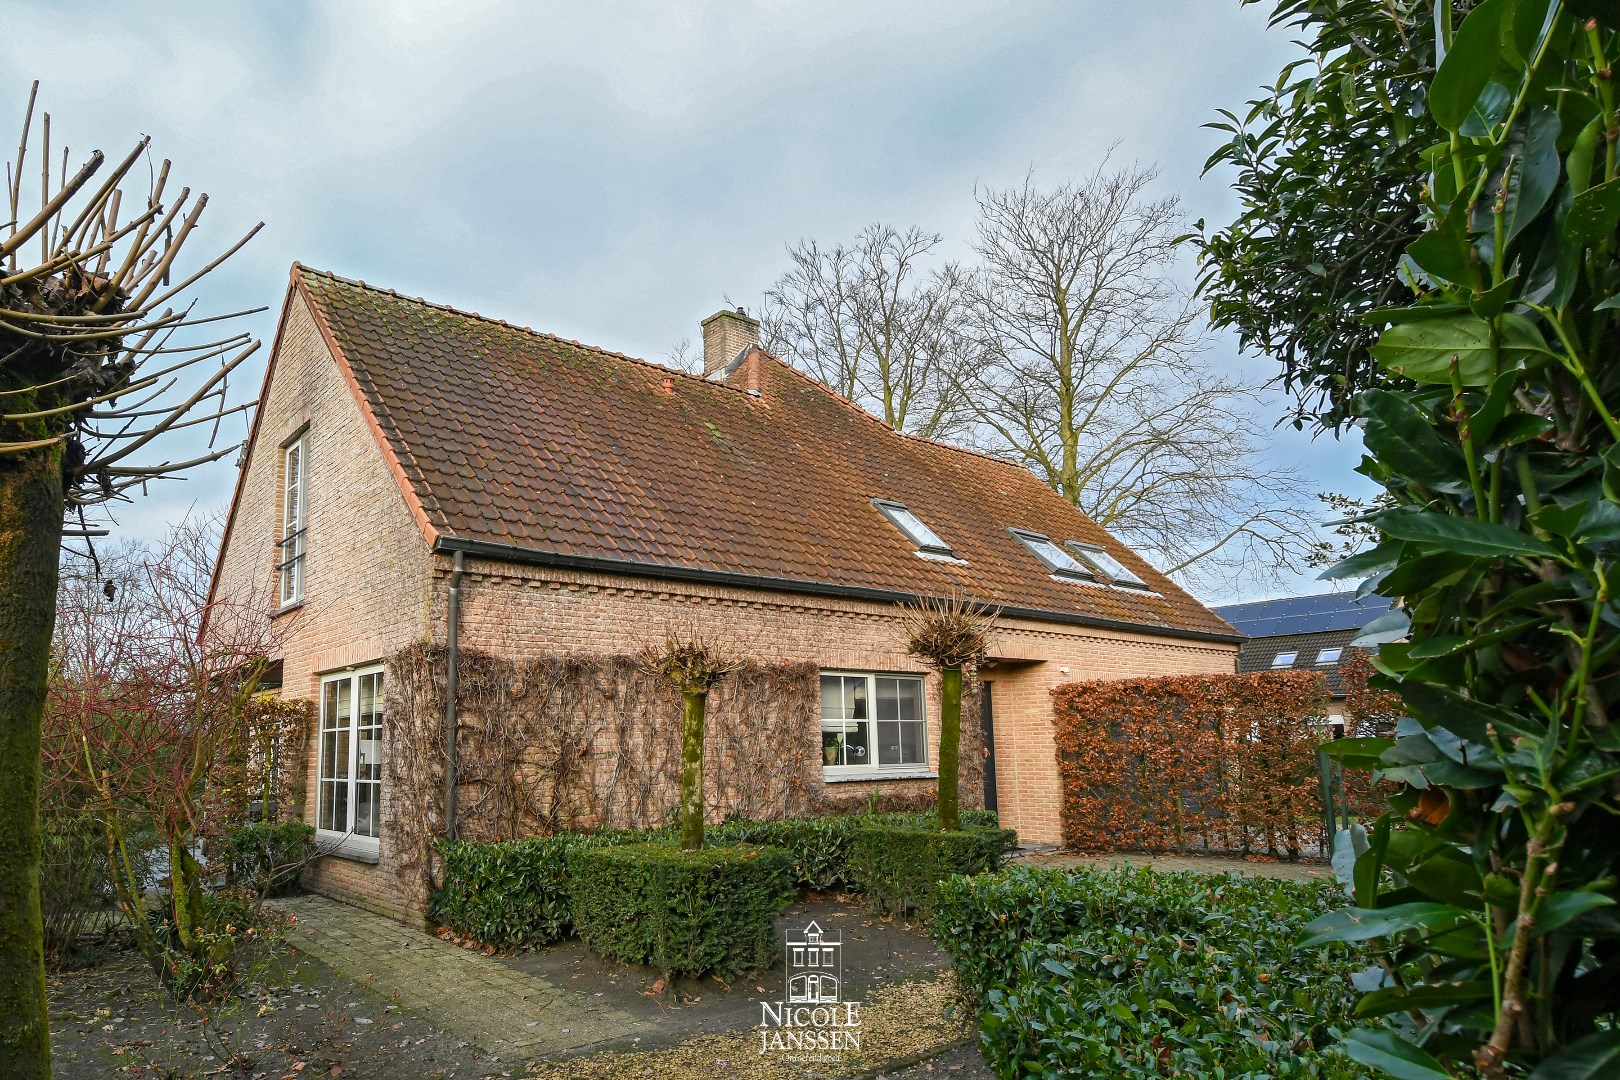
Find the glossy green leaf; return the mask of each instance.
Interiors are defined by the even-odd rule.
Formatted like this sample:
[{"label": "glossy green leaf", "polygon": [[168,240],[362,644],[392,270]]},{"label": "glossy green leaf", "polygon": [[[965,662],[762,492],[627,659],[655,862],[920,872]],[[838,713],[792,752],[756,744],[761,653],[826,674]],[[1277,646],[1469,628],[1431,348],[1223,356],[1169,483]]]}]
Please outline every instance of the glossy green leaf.
[{"label": "glossy green leaf", "polygon": [[1432,489],[1459,493],[1467,489],[1466,465],[1460,449],[1437,435],[1428,419],[1402,395],[1374,388],[1358,396],[1355,403],[1356,411],[1367,420],[1363,438],[1369,451],[1404,475]]},{"label": "glossy green leaf", "polygon": [[1390,1030],[1358,1028],[1350,1032],[1341,1044],[1347,1055],[1357,1062],[1379,1070],[1399,1080],[1446,1080],[1450,1075],[1434,1057]]},{"label": "glossy green leaf", "polygon": [[[1459,206],[1436,222],[1407,248],[1407,254],[1430,278],[1463,284],[1472,284],[1480,279],[1482,269],[1469,234],[1467,207]],[[1429,321],[1419,318],[1390,320],[1398,324]],[[1422,313],[1433,309],[1420,307],[1405,309],[1411,313]]]},{"label": "glossy green leaf", "polygon": [[1322,572],[1318,579],[1327,580],[1359,579],[1392,568],[1398,560],[1403,547],[1401,543],[1385,543],[1342,560]]},{"label": "glossy green leaf", "polygon": [[1427,902],[1417,902],[1376,909],[1346,908],[1321,916],[1306,925],[1300,947],[1308,947],[1334,941],[1355,942],[1384,937],[1414,929],[1441,931],[1452,929],[1468,919],[1466,915],[1451,905]]},{"label": "glossy green leaf", "polygon": [[1564,1047],[1541,1062],[1530,1075],[1529,1080],[1607,1080],[1620,1075],[1620,1031],[1605,1031],[1591,1034]]},{"label": "glossy green leaf", "polygon": [[1434,1009],[1488,999],[1492,996],[1492,985],[1484,980],[1459,983],[1446,982],[1409,988],[1395,987],[1382,988],[1369,993],[1357,1003],[1356,1016],[1368,1017],[1418,1009]]},{"label": "glossy green leaf", "polygon": [[1456,31],[1449,50],[1431,82],[1428,94],[1429,110],[1437,122],[1448,131],[1458,131],[1469,117],[1486,88],[1501,52],[1502,21],[1513,13],[1517,0],[1485,0],[1468,14]]},{"label": "glossy green leaf", "polygon": [[1620,222],[1620,179],[1615,179],[1589,188],[1576,196],[1564,221],[1562,233],[1565,243],[1577,247],[1594,247],[1613,235]]},{"label": "glossy green leaf", "polygon": [[1508,526],[1429,511],[1404,508],[1380,515],[1377,525],[1386,535],[1398,539],[1433,544],[1457,554],[1491,558],[1526,556],[1557,557],[1559,552],[1545,541]]},{"label": "glossy green leaf", "polygon": [[1382,334],[1371,352],[1385,371],[1424,384],[1451,385],[1453,362],[1462,386],[1487,386],[1499,372],[1515,363],[1549,355],[1546,341],[1532,322],[1511,312],[1500,317],[1500,339],[1493,353],[1491,323],[1471,313],[1436,320],[1392,326]]},{"label": "glossy green leaf", "polygon": [[1539,934],[1551,933],[1582,914],[1603,907],[1612,906],[1616,903],[1612,897],[1589,890],[1572,890],[1553,894],[1543,900],[1538,912],[1536,929]]},{"label": "glossy green leaf", "polygon": [[1472,230],[1483,235],[1482,243],[1488,246],[1494,242],[1495,214],[1500,206],[1505,239],[1511,241],[1543,210],[1561,179],[1562,167],[1556,145],[1562,124],[1551,108],[1536,108],[1515,123],[1502,147],[1501,159],[1486,181],[1485,189],[1489,196],[1476,205],[1472,221]]}]

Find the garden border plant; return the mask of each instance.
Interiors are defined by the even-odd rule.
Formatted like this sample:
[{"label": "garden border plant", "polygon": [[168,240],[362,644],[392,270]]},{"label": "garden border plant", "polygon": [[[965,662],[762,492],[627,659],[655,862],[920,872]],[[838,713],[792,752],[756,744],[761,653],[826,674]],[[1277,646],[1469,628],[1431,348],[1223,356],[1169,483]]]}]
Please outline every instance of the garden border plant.
[{"label": "garden border plant", "polygon": [[[1381,542],[1329,572],[1401,601],[1361,639],[1381,644],[1377,685],[1400,694],[1404,714],[1391,737],[1348,740],[1333,750],[1348,765],[1376,771],[1402,785],[1354,864],[1354,906],[1316,922],[1308,942],[1377,940],[1386,948],[1381,984],[1360,1002],[1363,1016],[1390,1015],[1392,1029],[1353,1031],[1346,1047],[1359,1060],[1400,1077],[1445,1077],[1474,1068],[1486,1076],[1601,1077],[1620,1065],[1615,986],[1620,977],[1620,922],[1614,915],[1620,852],[1620,730],[1612,721],[1620,700],[1620,363],[1620,104],[1612,68],[1620,52],[1620,11],[1588,0],[1483,0],[1477,4],[1283,1],[1273,15],[1305,35],[1309,52],[1243,120],[1227,115],[1232,141],[1213,158],[1239,165],[1243,218],[1205,245],[1205,287],[1220,321],[1260,331],[1249,340],[1282,341],[1288,381],[1325,406],[1314,417],[1327,427],[1354,417],[1369,455],[1359,467],[1387,496],[1367,517]],[[1342,208],[1363,206],[1366,184],[1394,193],[1412,215],[1346,244]],[[1322,329],[1358,320],[1374,343],[1340,363]]]}]

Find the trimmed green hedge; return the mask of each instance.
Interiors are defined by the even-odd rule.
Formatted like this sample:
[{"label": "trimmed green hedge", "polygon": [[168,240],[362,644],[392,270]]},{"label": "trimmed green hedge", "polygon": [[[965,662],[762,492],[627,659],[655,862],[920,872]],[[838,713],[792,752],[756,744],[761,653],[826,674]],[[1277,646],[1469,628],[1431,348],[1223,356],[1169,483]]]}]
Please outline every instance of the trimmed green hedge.
[{"label": "trimmed green hedge", "polygon": [[244,886],[268,896],[283,896],[296,888],[302,872],[314,853],[315,829],[300,821],[278,823],[258,822],[232,827],[222,837],[221,853],[225,862],[227,879],[232,884]]},{"label": "trimmed green hedge", "polygon": [[780,849],[744,844],[715,846],[689,851],[655,842],[614,846],[576,846],[568,858],[572,920],[580,936],[595,951],[611,960],[655,966],[668,977],[713,972],[727,979],[768,966],[776,954],[775,916],[793,899],[790,855]]},{"label": "trimmed green hedge", "polygon": [[[443,886],[430,898],[429,913],[434,922],[462,936],[504,950],[544,945],[570,935],[572,929],[566,860],[568,852],[581,845],[615,845],[646,842],[674,843],[674,832],[669,830],[623,830],[588,833],[561,833],[548,837],[494,843],[442,842],[437,846],[443,861]],[[859,828],[875,824],[931,828],[938,819],[930,812],[795,818],[772,821],[730,820],[705,831],[711,845],[744,842],[780,848],[790,855],[794,886],[825,891],[852,889],[849,866],[852,837]],[[995,813],[976,809],[961,813],[964,826],[994,827]]]},{"label": "trimmed green hedge", "polygon": [[1016,833],[998,828],[966,828],[952,833],[906,825],[865,824],[854,831],[848,871],[856,889],[864,893],[869,904],[880,911],[904,915],[932,910],[938,885],[954,875],[974,875],[996,870],[1004,853],[1016,843]]},{"label": "trimmed green hedge", "polygon": [[1022,867],[975,878],[954,878],[941,886],[933,923],[934,939],[950,954],[968,999],[981,1007],[981,1047],[997,1076],[1134,1076],[1201,1075],[1350,1078],[1368,1074],[1330,1046],[1350,1024],[1356,995],[1350,977],[1368,964],[1367,955],[1345,948],[1297,950],[1294,944],[1304,924],[1341,903],[1335,883],[1283,881],[1226,874],[1160,873],[1145,869],[1068,871]]},{"label": "trimmed green hedge", "polygon": [[[859,830],[873,825],[937,829],[937,814],[930,812],[900,812],[892,813],[792,818],[772,821],[729,820],[709,830],[707,835],[714,843],[745,842],[771,845],[788,851],[794,860],[793,873],[796,886],[821,891],[858,890],[859,886],[851,875],[851,860],[855,835]],[[995,811],[965,810],[960,815],[963,828],[997,828]]]},{"label": "trimmed green hedge", "polygon": [[559,833],[552,836],[497,843],[442,842],[437,846],[443,860],[444,885],[430,899],[429,918],[459,935],[504,950],[546,945],[570,935],[573,926],[568,893],[568,855],[577,848],[632,843],[645,839],[639,832],[607,831],[595,833]]}]

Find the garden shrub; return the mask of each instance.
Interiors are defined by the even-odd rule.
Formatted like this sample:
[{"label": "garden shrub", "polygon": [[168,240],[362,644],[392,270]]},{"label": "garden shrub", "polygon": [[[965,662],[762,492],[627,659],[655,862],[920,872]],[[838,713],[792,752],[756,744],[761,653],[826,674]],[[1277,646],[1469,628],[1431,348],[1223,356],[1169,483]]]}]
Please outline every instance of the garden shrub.
[{"label": "garden shrub", "polygon": [[855,830],[851,843],[849,874],[857,891],[864,893],[869,904],[876,910],[904,915],[932,910],[938,884],[951,876],[980,874],[998,869],[1003,853],[1015,842],[1016,833],[998,828],[974,828],[948,832],[911,825],[867,824]]},{"label": "garden shrub", "polygon": [[220,842],[220,856],[225,863],[227,883],[249,889],[261,896],[285,895],[296,887],[303,870],[314,853],[314,828],[300,821],[290,821],[282,823],[256,822],[234,827],[226,831]]},{"label": "garden shrub", "polygon": [[982,1020],[981,1048],[999,1076],[1166,1076],[1364,1077],[1367,1073],[1336,1050],[1319,1051],[1350,1027],[1355,997],[1346,954],[1295,957],[1290,933],[1240,918],[1195,932],[1155,933],[1128,926],[1098,926],[1053,943],[1029,942],[1020,952],[1011,989],[993,990]]},{"label": "garden shrub", "polygon": [[[566,854],[578,846],[674,841],[671,829],[655,830],[608,830],[592,833],[558,833],[552,836],[494,843],[440,842],[443,884],[430,898],[429,913],[433,921],[460,936],[504,950],[546,945],[572,933]],[[875,824],[929,828],[937,821],[931,811],[796,818],[769,821],[730,820],[705,831],[710,844],[746,843],[780,848],[790,855],[793,886],[827,892],[854,887],[848,870],[852,837],[859,827]],[[961,813],[965,825],[994,827],[994,812],[974,810]]]},{"label": "garden shrub", "polygon": [[932,936],[950,955],[966,998],[983,1011],[981,1045],[998,1075],[1215,1075],[1362,1076],[1339,1058],[1310,1054],[1346,1027],[1355,996],[1349,975],[1366,966],[1366,959],[1344,949],[1296,955],[1295,939],[1306,922],[1337,904],[1334,883],[1281,881],[1228,874],[1163,873],[1145,869],[1066,870],[1015,867],[996,874],[951,878],[939,887]]},{"label": "garden shrub", "polygon": [[503,950],[546,945],[572,933],[568,878],[568,853],[579,847],[642,842],[654,834],[640,831],[614,830],[594,833],[559,833],[552,836],[496,843],[442,842],[437,846],[443,859],[443,886],[431,897],[429,913],[433,921],[458,935]]},{"label": "garden shrub", "polygon": [[40,890],[46,960],[53,967],[69,966],[80,958],[94,926],[112,905],[112,890],[106,864],[106,840],[97,820],[87,813],[48,811],[41,813],[42,856],[40,866]]},{"label": "garden shrub", "polygon": [[[859,889],[849,871],[853,839],[858,830],[873,825],[936,829],[938,816],[932,811],[791,818],[772,821],[729,820],[708,832],[715,842],[744,842],[770,845],[784,849],[793,857],[793,873],[795,886],[821,891]],[[997,823],[995,811],[963,810],[960,817],[964,828],[995,828]]]},{"label": "garden shrub", "polygon": [[611,960],[654,966],[668,977],[713,972],[726,979],[762,968],[774,959],[776,948],[775,917],[793,897],[790,873],[792,858],[780,849],[741,844],[686,850],[655,842],[609,846],[577,845],[567,857],[572,920],[580,936],[592,949]]}]

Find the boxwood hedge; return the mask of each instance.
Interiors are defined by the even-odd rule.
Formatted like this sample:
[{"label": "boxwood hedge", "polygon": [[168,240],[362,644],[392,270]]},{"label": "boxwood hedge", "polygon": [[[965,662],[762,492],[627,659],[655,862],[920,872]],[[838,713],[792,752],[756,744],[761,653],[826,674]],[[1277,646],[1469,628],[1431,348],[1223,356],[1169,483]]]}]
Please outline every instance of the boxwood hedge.
[{"label": "boxwood hedge", "polygon": [[969,828],[945,833],[934,828],[885,824],[866,824],[855,830],[851,844],[848,872],[855,890],[864,894],[869,905],[877,910],[904,915],[932,910],[938,884],[954,875],[976,875],[997,869],[1005,852],[1017,841],[1014,832],[997,828]]},{"label": "boxwood hedge", "polygon": [[774,959],[776,948],[775,916],[793,899],[790,855],[779,849],[746,844],[728,844],[687,851],[660,842],[576,848],[568,855],[572,920],[580,936],[595,951],[611,960],[655,966],[668,977],[713,972],[726,979],[762,968]]},{"label": "boxwood hedge", "polygon": [[[463,936],[504,950],[545,945],[572,933],[567,864],[567,853],[582,845],[605,846],[646,842],[674,843],[674,833],[667,829],[558,833],[549,837],[492,843],[448,842],[439,844],[444,885],[430,899],[429,913],[434,922]],[[730,820],[706,830],[710,844],[749,843],[777,847],[789,853],[793,885],[823,891],[853,889],[849,868],[853,834],[867,825],[930,827],[937,823],[934,814],[909,812],[796,818],[772,821]],[[979,810],[962,812],[963,826],[994,827],[995,813]]]}]

